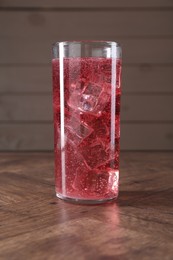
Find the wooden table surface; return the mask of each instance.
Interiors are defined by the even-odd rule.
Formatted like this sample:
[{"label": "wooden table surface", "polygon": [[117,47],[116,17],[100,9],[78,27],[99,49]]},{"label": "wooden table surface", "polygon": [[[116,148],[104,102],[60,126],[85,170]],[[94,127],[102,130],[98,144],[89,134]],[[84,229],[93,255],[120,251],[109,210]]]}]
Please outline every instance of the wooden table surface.
[{"label": "wooden table surface", "polygon": [[71,204],[60,200],[55,197],[54,186],[54,172],[53,153],[0,153],[0,159],[0,259],[18,260],[29,259],[53,260],[70,259],[102,259],[118,259],[122,260],[127,259],[173,259],[173,190],[172,186],[173,182],[173,153],[169,152],[122,152],[121,157],[120,188],[120,195],[118,201],[110,204],[89,206]]}]

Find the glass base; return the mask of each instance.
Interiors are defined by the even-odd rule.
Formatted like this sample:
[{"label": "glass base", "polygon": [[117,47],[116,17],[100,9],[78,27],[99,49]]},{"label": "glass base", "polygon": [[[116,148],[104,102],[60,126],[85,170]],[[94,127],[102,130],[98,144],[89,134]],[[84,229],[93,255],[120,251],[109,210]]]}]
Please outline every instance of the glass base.
[{"label": "glass base", "polygon": [[101,204],[110,202],[114,202],[117,198],[117,196],[113,197],[114,198],[98,199],[80,199],[68,197],[61,195],[63,194],[56,193],[56,196],[61,199],[71,203],[80,204],[88,204],[92,205],[97,204]]}]

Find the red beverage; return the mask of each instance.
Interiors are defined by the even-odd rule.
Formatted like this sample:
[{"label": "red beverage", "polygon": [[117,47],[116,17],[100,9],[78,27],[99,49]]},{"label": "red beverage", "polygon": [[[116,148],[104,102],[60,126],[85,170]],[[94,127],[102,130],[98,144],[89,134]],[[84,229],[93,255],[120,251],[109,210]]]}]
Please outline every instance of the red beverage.
[{"label": "red beverage", "polygon": [[[120,99],[121,93],[120,84],[121,62],[118,58],[115,65],[116,83],[112,84],[112,58],[101,58],[94,57],[90,58],[64,58],[63,66],[60,70],[59,59],[52,60],[53,70],[53,97],[54,113],[55,165],[56,193],[60,196],[74,199],[91,200],[106,200],[116,198],[118,194],[119,166],[119,151],[120,129]],[[60,90],[60,76],[63,70],[63,78],[64,86]]]}]

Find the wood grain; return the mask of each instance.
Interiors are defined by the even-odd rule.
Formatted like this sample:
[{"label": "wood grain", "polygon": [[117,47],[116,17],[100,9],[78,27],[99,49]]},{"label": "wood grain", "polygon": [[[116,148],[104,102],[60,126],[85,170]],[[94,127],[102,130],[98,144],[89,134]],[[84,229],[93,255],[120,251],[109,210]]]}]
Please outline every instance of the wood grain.
[{"label": "wood grain", "polygon": [[121,154],[120,181],[120,195],[118,201],[114,203],[102,205],[88,206],[77,205],[66,203],[55,198],[53,168],[53,155],[50,153],[17,153],[19,154],[5,153],[0,155],[0,204],[1,208],[0,215],[1,222],[0,231],[0,258],[3,259],[61,259],[102,259],[158,259],[162,259],[171,260],[173,252],[172,246],[173,232],[173,221],[172,217],[173,211],[173,190],[171,184],[173,180],[172,170],[173,166],[172,159],[173,153],[147,153],[143,152],[137,153],[127,152]]},{"label": "wood grain", "polygon": [[[52,95],[50,94],[38,93],[40,94],[25,94],[11,95],[7,94],[1,95],[0,100],[0,117],[2,121],[23,121],[27,122],[33,121],[37,122],[42,121],[48,121],[52,120],[53,116],[52,101]],[[167,94],[162,95],[152,94],[154,95],[148,94],[143,95],[137,94],[125,94],[122,95],[121,112],[121,119],[124,121],[138,121],[143,122],[147,121],[158,122],[160,121],[165,122],[172,122],[173,120],[172,114],[173,114],[172,108],[173,100],[173,95]]]},{"label": "wood grain", "polygon": [[[24,64],[20,66],[15,65],[3,66],[3,64],[0,68],[0,93],[10,93],[8,94],[17,93],[48,93],[52,92],[52,83],[51,64],[45,65],[30,65]],[[172,83],[173,81],[173,66],[161,66],[149,64],[144,64],[140,64],[135,66],[127,66],[123,64],[122,83],[122,87],[123,93],[161,93],[173,93]]]},{"label": "wood grain", "polygon": [[[53,150],[53,123],[47,122],[37,123],[27,122],[3,123],[0,124],[0,150],[3,151],[40,151]],[[150,122],[146,123],[139,123],[137,122],[129,123],[121,122],[121,149],[124,150],[173,150],[173,124],[167,123],[154,123]]]}]

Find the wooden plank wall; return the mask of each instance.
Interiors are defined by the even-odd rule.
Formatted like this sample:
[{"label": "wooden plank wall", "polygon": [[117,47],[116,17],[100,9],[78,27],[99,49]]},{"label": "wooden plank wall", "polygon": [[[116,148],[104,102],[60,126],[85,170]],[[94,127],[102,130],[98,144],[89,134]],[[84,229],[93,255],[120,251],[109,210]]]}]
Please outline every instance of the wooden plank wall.
[{"label": "wooden plank wall", "polygon": [[134,0],[90,0],[86,1],[82,0],[36,0],[0,0],[0,150],[6,151],[15,150],[51,150],[53,146],[53,135],[51,93],[52,89],[51,82],[51,45],[54,41],[79,39],[112,40],[117,41],[123,46],[123,85],[121,133],[121,148],[127,150],[173,150],[173,144],[173,44],[173,0],[148,0],[144,1]]}]

